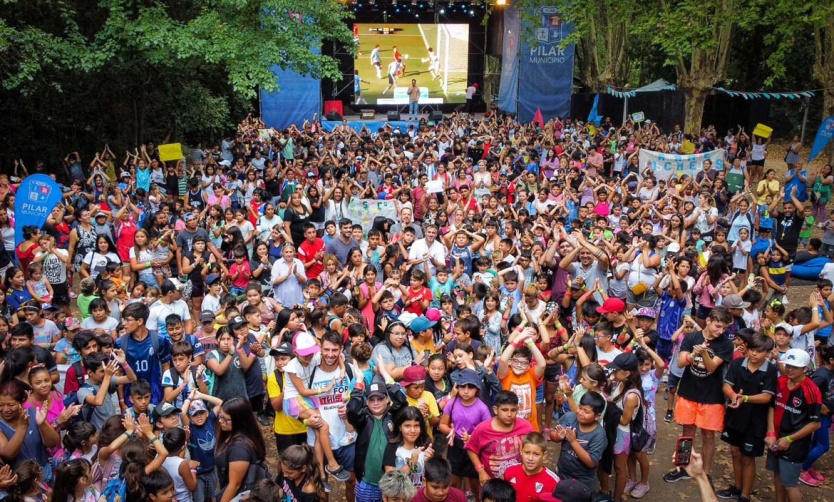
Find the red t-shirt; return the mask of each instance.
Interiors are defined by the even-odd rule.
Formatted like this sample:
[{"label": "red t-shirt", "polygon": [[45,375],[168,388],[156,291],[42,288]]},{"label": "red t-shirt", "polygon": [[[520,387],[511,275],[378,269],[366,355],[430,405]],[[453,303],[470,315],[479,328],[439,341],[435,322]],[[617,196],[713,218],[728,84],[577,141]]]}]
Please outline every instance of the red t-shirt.
[{"label": "red t-shirt", "polygon": [[[324,240],[320,238],[316,238],[312,245],[306,238],[300,245],[298,251],[298,257],[303,263],[307,263],[314,258],[316,254],[326,249]],[[313,279],[318,277],[324,270],[324,266],[321,260],[317,260],[306,269],[306,275],[308,279]]]},{"label": "red t-shirt", "polygon": [[477,454],[481,463],[491,478],[502,478],[505,470],[510,466],[520,461],[520,455],[523,439],[526,434],[533,432],[533,428],[527,420],[517,418],[511,431],[497,431],[492,426],[492,420],[488,420],[479,424],[472,433],[464,448]]},{"label": "red t-shirt", "polygon": [[419,316],[424,314],[424,310],[420,304],[420,301],[424,299],[433,300],[433,295],[430,289],[426,287],[424,287],[415,292],[410,286],[408,289],[408,296],[405,300],[414,302],[405,307],[405,311],[413,313]]},{"label": "red t-shirt", "polygon": [[[467,502],[466,496],[464,492],[458,488],[450,487],[445,502]],[[425,487],[421,487],[418,491],[416,495],[412,500],[412,502],[430,502],[428,498],[424,494]]]},{"label": "red t-shirt", "polygon": [[545,467],[539,473],[532,475],[527,474],[521,464],[517,464],[509,467],[504,471],[503,479],[514,486],[516,493],[516,500],[521,502],[538,501],[542,499],[542,496],[551,496],[560,479],[555,473]]}]

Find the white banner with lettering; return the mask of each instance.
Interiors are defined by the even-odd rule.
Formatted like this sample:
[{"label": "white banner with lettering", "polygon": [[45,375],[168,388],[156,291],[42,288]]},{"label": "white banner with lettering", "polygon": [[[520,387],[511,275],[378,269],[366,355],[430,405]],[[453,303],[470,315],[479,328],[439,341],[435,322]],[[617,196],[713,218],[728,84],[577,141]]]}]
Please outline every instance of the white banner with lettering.
[{"label": "white banner with lettering", "polygon": [[719,171],[724,170],[725,149],[718,149],[702,154],[681,155],[657,152],[641,149],[639,153],[639,168],[641,172],[647,167],[651,167],[657,180],[667,180],[673,176],[679,177],[684,174],[694,177],[698,172],[703,170],[704,160],[711,160],[714,170]]},{"label": "white banner with lettering", "polygon": [[355,223],[360,223],[365,234],[371,229],[375,217],[382,216],[398,221],[396,206],[394,200],[358,199],[353,198],[349,203],[348,208],[348,217]]}]

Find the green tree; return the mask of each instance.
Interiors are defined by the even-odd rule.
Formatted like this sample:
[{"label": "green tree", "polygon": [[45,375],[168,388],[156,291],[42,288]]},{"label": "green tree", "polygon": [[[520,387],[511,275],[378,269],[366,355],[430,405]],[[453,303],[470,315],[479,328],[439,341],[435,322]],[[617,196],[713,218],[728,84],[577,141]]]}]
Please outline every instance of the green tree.
[{"label": "green tree", "polygon": [[[349,14],[337,0],[100,0],[91,3],[78,0],[4,0],[0,15],[0,80],[3,96],[14,102],[6,105],[12,116],[43,121],[67,138],[48,138],[57,144],[74,136],[73,128],[87,128],[87,136],[103,133],[99,124],[107,124],[107,131],[95,140],[108,138],[127,147],[144,140],[151,132],[172,138],[206,134],[219,134],[232,128],[242,103],[254,99],[259,88],[272,92],[281,86],[270,69],[275,65],[324,78],[342,78],[336,59],[312,51],[327,39],[350,44],[353,36],[345,20]],[[81,116],[93,118],[89,123],[80,121]]]},{"label": "green tree", "polygon": [[665,63],[675,68],[678,87],[686,96],[685,113],[685,129],[689,132],[696,133],[700,130],[705,102],[711,87],[725,80],[728,72],[734,31],[738,27],[754,23],[754,16],[744,3],[748,0],[658,0],[642,5],[641,14],[636,23],[638,29],[649,37],[666,57]]}]

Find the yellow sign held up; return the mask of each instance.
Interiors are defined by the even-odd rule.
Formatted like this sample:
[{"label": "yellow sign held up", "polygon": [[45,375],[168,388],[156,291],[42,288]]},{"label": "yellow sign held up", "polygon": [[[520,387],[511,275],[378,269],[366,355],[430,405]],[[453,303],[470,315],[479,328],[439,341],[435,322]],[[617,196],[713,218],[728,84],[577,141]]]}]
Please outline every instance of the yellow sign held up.
[{"label": "yellow sign held up", "polygon": [[755,126],[753,131],[753,135],[764,138],[769,138],[773,132],[772,128],[760,123]]},{"label": "yellow sign held up", "polygon": [[171,161],[177,161],[182,159],[183,157],[182,147],[180,143],[160,145],[159,144],[158,148],[160,160],[164,162]]}]

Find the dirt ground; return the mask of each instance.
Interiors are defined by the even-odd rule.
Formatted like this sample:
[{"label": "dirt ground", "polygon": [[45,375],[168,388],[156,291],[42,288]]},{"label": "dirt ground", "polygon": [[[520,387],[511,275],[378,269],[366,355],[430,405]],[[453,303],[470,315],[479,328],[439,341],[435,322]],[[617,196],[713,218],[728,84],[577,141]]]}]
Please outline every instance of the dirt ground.
[{"label": "dirt ground", "polygon": [[[657,403],[658,410],[657,445],[655,453],[650,456],[651,469],[649,479],[650,491],[641,499],[647,501],[699,501],[700,497],[696,484],[690,480],[671,484],[663,481],[662,476],[672,468],[671,461],[675,448],[676,438],[681,434],[681,427],[673,423],[667,423],[662,420],[666,408],[665,383],[658,392]],[[830,452],[818,461],[815,468],[829,479],[818,488],[800,485],[804,502],[826,502],[834,500],[834,453]],[[733,484],[733,474],[729,446],[717,439],[717,451],[712,472],[715,487],[720,490]],[[775,501],[771,472],[765,471],[763,458],[757,460],[757,477],[752,498],[753,501]],[[794,281],[789,293],[791,309],[807,302],[809,294],[816,288],[811,282]],[[787,168],[782,160],[787,144],[774,144],[770,146],[770,157],[766,163],[765,169],[776,168],[779,174],[779,179],[783,179]],[[268,448],[268,456],[271,472],[277,472],[277,454],[271,428],[262,428]],[[346,500],[344,494],[344,485],[331,479],[334,489],[330,496],[332,501],[339,502]],[[547,465],[554,469],[559,450],[557,445],[551,444],[548,449]],[[824,159],[819,158],[805,168],[810,172],[816,171],[825,163]],[[700,439],[696,438],[695,451],[701,451]],[[807,158],[807,148],[800,154]]]}]

